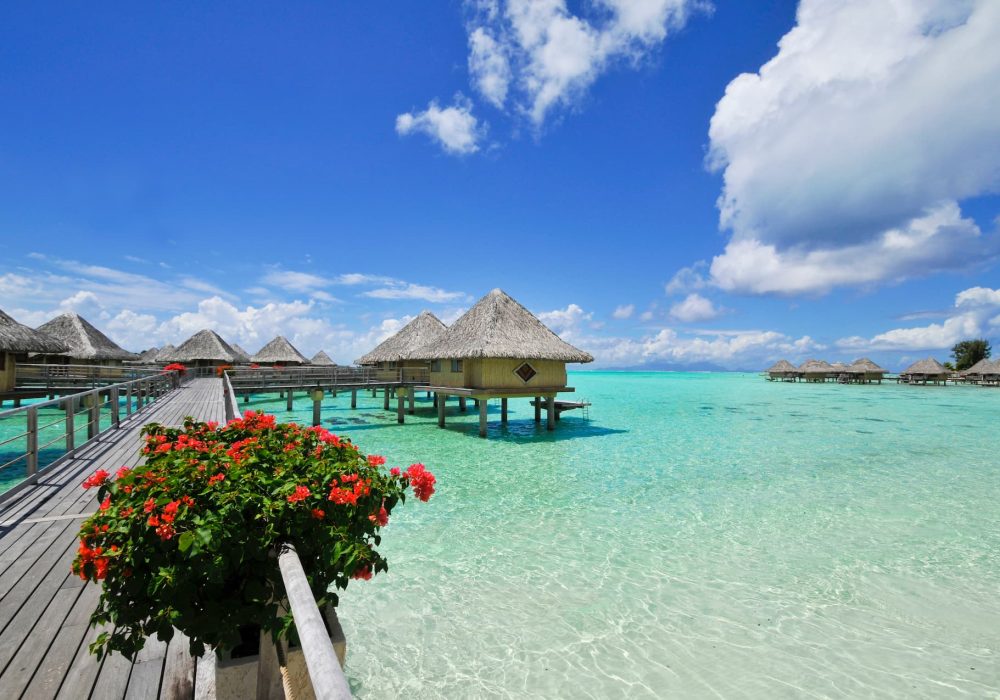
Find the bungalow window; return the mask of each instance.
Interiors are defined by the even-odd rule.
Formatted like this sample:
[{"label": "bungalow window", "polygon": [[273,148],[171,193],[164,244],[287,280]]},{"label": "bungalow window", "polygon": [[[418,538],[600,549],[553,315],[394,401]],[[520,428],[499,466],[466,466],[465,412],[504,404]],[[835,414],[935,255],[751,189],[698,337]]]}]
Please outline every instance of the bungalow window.
[{"label": "bungalow window", "polygon": [[524,383],[528,383],[537,373],[535,369],[528,363],[524,362],[515,369],[514,372]]},{"label": "bungalow window", "polygon": [[463,360],[459,359],[452,359],[451,362],[451,373],[458,373],[463,371]]},{"label": "bungalow window", "polygon": [[431,372],[441,372],[441,360],[433,360],[431,363]]}]

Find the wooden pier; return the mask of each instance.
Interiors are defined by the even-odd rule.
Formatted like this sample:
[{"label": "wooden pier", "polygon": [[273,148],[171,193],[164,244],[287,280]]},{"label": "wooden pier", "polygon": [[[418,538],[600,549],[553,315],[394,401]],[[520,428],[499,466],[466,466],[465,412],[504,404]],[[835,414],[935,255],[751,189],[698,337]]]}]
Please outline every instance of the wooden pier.
[{"label": "wooden pier", "polygon": [[81,481],[100,467],[114,473],[121,465],[134,466],[140,462],[140,428],[149,421],[180,426],[185,416],[224,422],[224,405],[221,379],[196,379],[122,421],[118,429],[106,431],[84,445],[62,463],[40,473],[38,480],[0,505],[0,698],[193,698],[195,690],[195,661],[189,656],[186,638],[178,633],[169,644],[150,638],[134,664],[116,653],[99,662],[87,649],[98,632],[89,628],[89,619],[97,603],[101,588],[85,583],[69,571],[78,545],[76,534],[83,519],[98,509],[94,491],[83,491]]}]

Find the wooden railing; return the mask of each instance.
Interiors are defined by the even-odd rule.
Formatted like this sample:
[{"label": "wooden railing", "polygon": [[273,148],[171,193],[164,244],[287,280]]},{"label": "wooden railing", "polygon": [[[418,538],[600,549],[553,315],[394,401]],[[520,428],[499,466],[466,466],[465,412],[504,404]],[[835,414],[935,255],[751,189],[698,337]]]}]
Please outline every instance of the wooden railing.
[{"label": "wooden railing", "polygon": [[[130,380],[0,412],[0,426],[8,426],[23,421],[23,429],[0,442],[0,470],[23,467],[25,471],[25,479],[0,495],[0,501],[7,499],[28,485],[36,481],[40,473],[55,466],[73,454],[76,449],[104,432],[119,428],[123,412],[127,417],[181,386],[181,379],[176,372],[165,373],[159,372],[151,376]],[[47,449],[58,451],[59,442],[64,446],[63,452],[50,460],[43,456]],[[77,434],[86,429],[85,437]],[[106,424],[102,428],[102,416]]]},{"label": "wooden railing", "polygon": [[249,390],[321,387],[325,388],[379,386],[395,384],[402,385],[425,384],[429,382],[429,370],[422,368],[381,369],[370,367],[336,367],[254,368],[235,367],[227,371],[233,389],[237,392]]},{"label": "wooden railing", "polygon": [[162,370],[146,367],[133,367],[102,365],[46,364],[18,363],[15,367],[15,387],[21,389],[62,389],[78,387],[87,387],[94,388],[152,376],[160,374]]}]

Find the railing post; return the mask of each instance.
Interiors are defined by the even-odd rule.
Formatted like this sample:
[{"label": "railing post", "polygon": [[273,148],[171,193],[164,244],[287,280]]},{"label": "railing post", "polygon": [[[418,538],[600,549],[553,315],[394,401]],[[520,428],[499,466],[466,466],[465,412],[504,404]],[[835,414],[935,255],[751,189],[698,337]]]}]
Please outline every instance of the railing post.
[{"label": "railing post", "polygon": [[114,429],[118,429],[120,425],[119,386],[113,386],[110,391],[110,395],[109,399],[111,407],[111,416],[112,426]]},{"label": "railing post", "polygon": [[27,428],[27,463],[26,470],[28,476],[34,475],[37,471],[38,467],[38,415],[36,407],[29,407],[26,414]]},{"label": "railing post", "polygon": [[100,411],[100,399],[99,392],[95,391],[87,395],[90,402],[89,407],[88,439],[92,439],[96,437],[100,431],[99,427]]},{"label": "railing post", "polygon": [[65,421],[66,427],[66,452],[68,456],[75,450],[75,401],[72,396],[64,400]]},{"label": "railing post", "polygon": [[130,381],[126,386],[126,416],[130,416],[132,412],[132,399],[133,385]]}]

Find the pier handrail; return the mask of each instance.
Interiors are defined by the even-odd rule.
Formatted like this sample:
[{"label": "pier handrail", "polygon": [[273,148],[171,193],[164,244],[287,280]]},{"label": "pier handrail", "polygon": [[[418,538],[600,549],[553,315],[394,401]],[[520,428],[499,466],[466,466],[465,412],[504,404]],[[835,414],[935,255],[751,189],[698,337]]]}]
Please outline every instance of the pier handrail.
[{"label": "pier handrail", "polygon": [[287,543],[281,546],[278,556],[279,567],[315,697],[319,700],[349,700],[352,696],[348,682],[338,660],[327,630],[298,555],[293,545]]},{"label": "pier handrail", "polygon": [[341,386],[348,387],[393,384],[414,384],[427,383],[429,379],[429,370],[422,368],[405,368],[385,369],[363,366],[352,366],[314,367],[304,366],[279,368],[262,367],[258,368],[236,367],[227,370],[233,389],[274,388],[303,388],[319,386],[334,388]]},{"label": "pier handrail", "polygon": [[[73,455],[77,448],[93,440],[105,432],[119,428],[122,417],[121,410],[124,406],[126,417],[142,410],[145,406],[180,387],[181,380],[176,372],[161,373],[100,387],[0,412],[0,422],[24,416],[25,431],[0,441],[0,447],[22,440],[26,442],[25,451],[0,464],[0,470],[23,462],[25,466],[25,479],[0,495],[1,503],[36,481],[40,473],[51,469]],[[41,451],[63,440],[66,451],[50,463],[40,467],[39,458]],[[59,406],[63,411],[63,416],[43,425],[39,425],[39,409]],[[39,438],[41,431],[64,423],[64,431],[40,445]],[[106,409],[109,420],[108,427],[101,429],[102,409]],[[86,437],[78,442],[77,433],[86,428]]]},{"label": "pier handrail", "polygon": [[232,420],[240,416],[240,412],[229,376],[229,371],[223,373],[224,410],[224,414],[227,422]]}]

